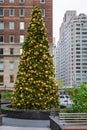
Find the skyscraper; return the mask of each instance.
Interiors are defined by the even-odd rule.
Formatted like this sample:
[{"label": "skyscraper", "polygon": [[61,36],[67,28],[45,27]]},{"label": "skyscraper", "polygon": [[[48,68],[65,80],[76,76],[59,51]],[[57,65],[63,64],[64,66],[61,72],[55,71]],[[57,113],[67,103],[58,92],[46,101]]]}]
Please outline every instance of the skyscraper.
[{"label": "skyscraper", "polygon": [[58,44],[58,78],[62,79],[62,80],[66,87],[67,86],[73,86],[82,82],[85,83],[87,83],[87,15],[86,15],[82,13],[77,16],[75,11],[71,10],[73,11],[66,11],[66,12],[63,19],[63,23],[61,24],[60,31],[60,38]]},{"label": "skyscraper", "polygon": [[27,29],[29,22],[31,18],[31,13],[34,6],[38,6],[41,8],[43,20],[44,20],[44,23],[47,29],[48,38],[49,42],[49,45],[53,44],[52,43],[52,0],[15,0],[0,0],[0,88],[11,89],[14,87],[14,84],[18,68],[18,66],[20,59],[20,55],[22,51],[22,45],[24,41],[24,40],[27,36]]}]

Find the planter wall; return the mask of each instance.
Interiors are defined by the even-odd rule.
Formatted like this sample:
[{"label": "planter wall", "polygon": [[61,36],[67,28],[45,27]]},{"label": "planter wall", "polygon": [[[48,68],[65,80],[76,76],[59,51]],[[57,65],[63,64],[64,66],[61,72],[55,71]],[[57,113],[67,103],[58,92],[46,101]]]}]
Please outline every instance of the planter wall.
[{"label": "planter wall", "polygon": [[2,108],[2,113],[7,115],[7,117],[13,118],[24,119],[37,120],[49,120],[50,112],[50,110],[45,110],[47,111],[43,110],[31,110],[27,111],[21,110],[9,110],[11,109],[6,110]]},{"label": "planter wall", "polygon": [[24,119],[37,120],[49,120],[50,119],[49,116],[54,114],[58,114],[58,111],[56,110],[51,109],[53,110],[24,110],[12,109],[11,105],[7,105],[5,109],[4,107],[1,109],[2,113],[7,115],[7,117],[20,119]]}]

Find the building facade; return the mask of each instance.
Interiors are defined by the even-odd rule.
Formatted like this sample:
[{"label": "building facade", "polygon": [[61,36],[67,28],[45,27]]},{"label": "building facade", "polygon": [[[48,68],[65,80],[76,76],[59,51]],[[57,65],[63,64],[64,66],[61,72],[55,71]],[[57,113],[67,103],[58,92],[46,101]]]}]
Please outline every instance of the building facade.
[{"label": "building facade", "polygon": [[58,46],[55,44],[54,43],[52,48],[53,56],[53,62],[55,70],[54,69],[55,79],[56,83],[58,83]]},{"label": "building facade", "polygon": [[85,83],[87,83],[87,15],[83,14],[76,15],[76,11],[66,11],[65,15],[64,16],[63,23],[61,24],[60,31],[60,38],[58,44],[58,78],[62,79],[62,80],[65,85],[65,86],[69,86],[71,87],[82,82]]},{"label": "building facade", "polygon": [[29,22],[31,18],[31,13],[34,6],[38,6],[41,8],[42,14],[43,19],[46,27],[47,29],[48,38],[50,46],[52,43],[52,0],[0,0],[0,89],[13,89],[18,69],[18,65],[20,60],[20,56],[22,49],[22,45],[24,41],[24,40],[27,36],[27,29]]}]

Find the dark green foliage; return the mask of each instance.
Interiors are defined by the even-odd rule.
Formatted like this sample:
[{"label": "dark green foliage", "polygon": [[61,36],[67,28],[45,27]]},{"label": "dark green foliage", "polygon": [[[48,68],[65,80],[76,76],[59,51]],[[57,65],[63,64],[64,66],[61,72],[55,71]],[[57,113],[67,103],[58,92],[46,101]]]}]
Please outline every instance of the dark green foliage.
[{"label": "dark green foliage", "polygon": [[1,99],[4,100],[11,100],[12,95],[12,91],[2,91],[1,94]]},{"label": "dark green foliage", "polygon": [[81,83],[81,84],[73,88],[68,90],[69,93],[74,103],[72,107],[74,113],[75,112],[87,112],[87,84]]}]

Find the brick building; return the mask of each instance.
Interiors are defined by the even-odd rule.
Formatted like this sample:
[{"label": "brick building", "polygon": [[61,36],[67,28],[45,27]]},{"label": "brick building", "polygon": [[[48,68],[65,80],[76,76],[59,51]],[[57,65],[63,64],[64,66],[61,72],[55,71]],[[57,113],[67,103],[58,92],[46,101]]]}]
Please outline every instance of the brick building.
[{"label": "brick building", "polygon": [[14,86],[14,84],[18,68],[18,63],[19,65],[21,51],[22,45],[23,42],[26,37],[26,30],[29,22],[31,18],[31,12],[35,5],[40,7],[42,11],[42,15],[44,19],[45,25],[47,29],[48,38],[49,42],[49,45],[52,45],[52,0],[0,0],[0,88],[3,89],[12,89]]}]

